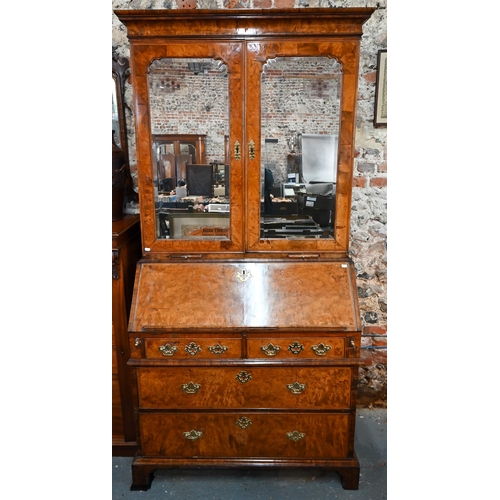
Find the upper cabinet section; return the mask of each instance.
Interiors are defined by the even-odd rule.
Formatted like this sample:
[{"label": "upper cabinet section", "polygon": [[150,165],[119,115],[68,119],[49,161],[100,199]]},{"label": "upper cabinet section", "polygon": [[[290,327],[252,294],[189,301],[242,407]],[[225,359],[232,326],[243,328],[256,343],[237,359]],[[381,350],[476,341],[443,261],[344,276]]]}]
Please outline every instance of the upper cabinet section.
[{"label": "upper cabinet section", "polygon": [[136,120],[138,175],[144,252],[169,256],[194,253],[202,257],[232,254],[265,255],[344,255],[348,252],[360,38],[363,24],[375,9],[368,8],[342,9],[307,9],[278,10],[180,10],[114,11],[127,30],[130,41]]}]

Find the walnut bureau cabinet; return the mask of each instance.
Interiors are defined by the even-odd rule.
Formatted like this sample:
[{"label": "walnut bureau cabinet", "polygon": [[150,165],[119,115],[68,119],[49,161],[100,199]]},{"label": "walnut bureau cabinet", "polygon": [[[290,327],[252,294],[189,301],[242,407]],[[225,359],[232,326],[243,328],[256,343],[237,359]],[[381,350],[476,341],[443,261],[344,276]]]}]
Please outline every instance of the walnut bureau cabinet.
[{"label": "walnut bureau cabinet", "polygon": [[[354,266],[348,255],[360,39],[363,25],[375,9],[368,8],[310,8],[254,10],[122,10],[114,11],[127,30],[133,84],[141,221],[142,256],[137,266],[128,330],[135,421],[138,451],[132,462],[132,489],[149,489],[155,469],[175,467],[313,467],[337,471],[345,489],[358,489],[359,465],[354,448],[357,375],[360,359],[361,326]],[[193,169],[186,185],[166,193],[160,189],[152,138],[159,135],[203,134],[205,162]]]}]

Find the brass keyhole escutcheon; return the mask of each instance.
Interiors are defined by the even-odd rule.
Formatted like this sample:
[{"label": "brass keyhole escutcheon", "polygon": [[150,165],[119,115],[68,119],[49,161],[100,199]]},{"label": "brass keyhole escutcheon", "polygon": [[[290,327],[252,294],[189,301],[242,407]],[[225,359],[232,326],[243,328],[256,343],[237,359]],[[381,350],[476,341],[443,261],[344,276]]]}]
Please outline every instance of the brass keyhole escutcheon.
[{"label": "brass keyhole escutcheon", "polygon": [[246,417],[244,416],[242,417],[236,421],[236,423],[240,428],[245,429],[249,427],[253,423]]},{"label": "brass keyhole escutcheon", "polygon": [[255,144],[253,140],[251,140],[248,145],[249,153],[249,157],[252,161],[253,160],[255,159]]},{"label": "brass keyhole escutcheon", "polygon": [[192,356],[196,355],[197,353],[201,352],[201,346],[196,344],[195,342],[191,342],[191,343],[185,346],[185,351],[191,355]]},{"label": "brass keyhole escutcheon", "polygon": [[293,342],[293,343],[288,346],[288,349],[292,354],[297,355],[304,350],[304,345],[296,341]]},{"label": "brass keyhole escutcheon", "polygon": [[243,282],[246,282],[248,279],[252,278],[251,272],[245,269],[241,269],[243,270],[238,271],[236,275],[239,280]]},{"label": "brass keyhole escutcheon", "polygon": [[234,156],[236,160],[240,160],[241,158],[241,146],[239,142],[240,141],[235,141],[234,146]]},{"label": "brass keyhole escutcheon", "polygon": [[251,381],[252,377],[251,374],[250,374],[245,371],[241,371],[243,372],[238,373],[235,378],[240,382],[243,383],[247,383],[250,379]]}]

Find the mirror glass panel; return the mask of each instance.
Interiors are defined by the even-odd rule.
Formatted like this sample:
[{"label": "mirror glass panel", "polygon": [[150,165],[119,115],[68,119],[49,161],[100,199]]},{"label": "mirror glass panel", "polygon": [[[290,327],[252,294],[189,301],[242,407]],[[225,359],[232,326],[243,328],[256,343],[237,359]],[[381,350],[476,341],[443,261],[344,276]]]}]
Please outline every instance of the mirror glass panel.
[{"label": "mirror glass panel", "polygon": [[119,121],[118,108],[117,87],[117,83],[113,75],[112,82],[112,125],[113,137],[115,142],[117,146],[121,147],[120,126]]},{"label": "mirror glass panel", "polygon": [[336,187],[338,160],[338,140],[340,128],[342,73],[340,64],[334,59],[326,57],[277,57],[267,61],[264,66],[261,81],[261,238],[267,239],[280,238],[294,239],[313,238],[334,238]]},{"label": "mirror glass panel", "polygon": [[229,158],[226,153],[229,134],[229,97],[227,67],[219,61],[208,58],[166,58],[152,62],[149,68],[148,80],[152,141],[152,176],[154,187],[157,239],[211,240],[216,239],[228,240],[230,236],[229,175]]}]

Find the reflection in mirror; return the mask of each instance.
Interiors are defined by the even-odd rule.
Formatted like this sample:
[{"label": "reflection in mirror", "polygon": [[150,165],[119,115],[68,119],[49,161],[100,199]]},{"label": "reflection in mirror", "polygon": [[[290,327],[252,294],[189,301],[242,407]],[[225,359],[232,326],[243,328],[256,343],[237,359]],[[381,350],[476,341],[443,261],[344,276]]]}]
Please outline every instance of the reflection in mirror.
[{"label": "reflection in mirror", "polygon": [[227,154],[227,138],[229,134],[229,97],[227,67],[219,61],[207,58],[169,58],[154,61],[149,67],[148,80],[152,141],[152,176],[154,184],[157,239],[186,239],[195,240],[230,239],[229,173],[229,158]]},{"label": "reflection in mirror", "polygon": [[342,71],[337,60],[326,57],[278,57],[268,60],[264,66],[261,81],[262,88],[261,113],[261,238],[334,238],[336,186],[338,159],[338,141],[340,126]]},{"label": "reflection in mirror", "polygon": [[113,74],[112,83],[112,127],[113,135],[116,145],[121,148],[122,144],[121,143],[121,138],[118,112],[117,89],[117,83],[114,75]]}]

